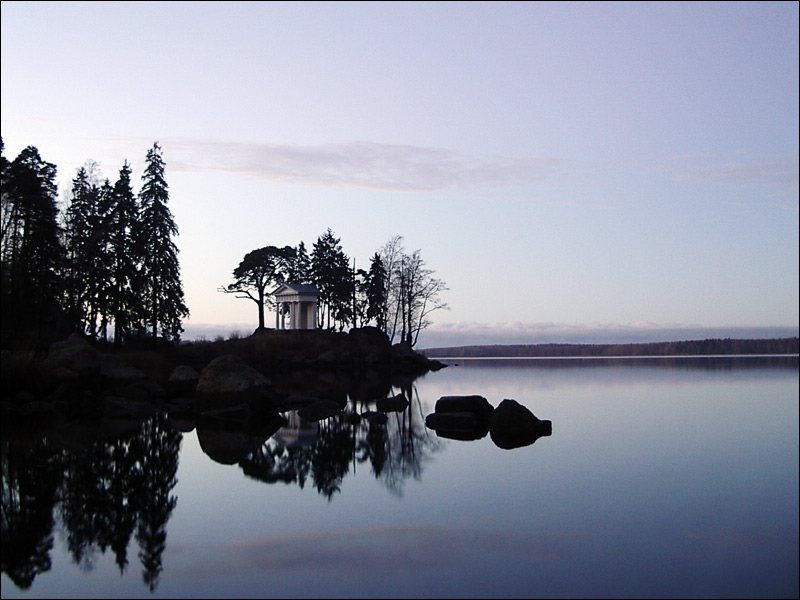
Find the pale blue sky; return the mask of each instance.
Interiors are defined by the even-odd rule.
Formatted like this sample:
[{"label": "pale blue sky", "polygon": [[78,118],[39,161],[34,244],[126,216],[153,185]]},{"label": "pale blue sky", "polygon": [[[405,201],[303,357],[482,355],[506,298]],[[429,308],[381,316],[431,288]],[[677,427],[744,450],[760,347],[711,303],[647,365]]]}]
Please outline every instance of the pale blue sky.
[{"label": "pale blue sky", "polygon": [[452,309],[434,314],[435,326],[420,338],[420,346],[481,342],[604,341],[620,334],[685,339],[711,331],[736,334],[772,326],[776,335],[798,334],[798,2],[627,3],[466,3],[2,2],[2,7],[2,135],[9,160],[30,144],[58,167],[60,188],[66,191],[78,166],[93,158],[113,182],[125,158],[132,162],[137,192],[146,150],[158,139],[164,151],[188,309],[187,333],[213,323],[222,334],[257,326],[255,304],[216,292],[248,251],[267,245],[311,245],[330,227],[359,268],[392,236],[401,235],[409,252],[417,249],[449,288],[444,297]]}]

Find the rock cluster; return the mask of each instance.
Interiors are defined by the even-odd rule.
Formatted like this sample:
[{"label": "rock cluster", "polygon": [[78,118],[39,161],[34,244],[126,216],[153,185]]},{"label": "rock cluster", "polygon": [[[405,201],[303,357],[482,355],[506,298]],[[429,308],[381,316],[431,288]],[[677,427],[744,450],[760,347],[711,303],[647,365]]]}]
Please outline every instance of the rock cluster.
[{"label": "rock cluster", "polygon": [[83,336],[73,335],[65,340],[52,344],[46,358],[39,364],[18,365],[10,353],[3,353],[2,415],[54,415],[72,418],[129,417],[137,418],[153,414],[168,394],[164,387],[146,376],[142,371],[113,355],[101,352],[89,344]]},{"label": "rock cluster", "polygon": [[435,405],[435,412],[426,416],[426,426],[435,431],[441,437],[465,441],[481,439],[489,434],[493,442],[501,449],[512,449],[533,444],[539,437],[552,435],[552,423],[548,420],[540,420],[529,409],[512,399],[505,399],[494,409],[485,397],[475,395],[465,396],[445,396],[440,398]]}]

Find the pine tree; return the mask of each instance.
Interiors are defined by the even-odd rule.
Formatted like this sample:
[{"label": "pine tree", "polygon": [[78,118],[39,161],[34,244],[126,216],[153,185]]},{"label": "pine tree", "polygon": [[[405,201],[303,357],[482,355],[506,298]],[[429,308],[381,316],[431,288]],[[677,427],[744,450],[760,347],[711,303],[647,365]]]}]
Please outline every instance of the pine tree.
[{"label": "pine tree", "polygon": [[142,235],[145,305],[154,343],[157,339],[159,327],[165,340],[179,341],[183,329],[181,320],[190,314],[184,303],[184,296],[181,282],[177,247],[171,239],[179,233],[168,205],[169,198],[168,187],[165,177],[165,166],[160,145],[156,141],[147,153],[145,173],[142,175],[143,185],[140,192]]},{"label": "pine tree", "polygon": [[247,254],[233,272],[234,282],[225,287],[218,288],[221,292],[234,294],[238,298],[249,299],[256,303],[258,310],[258,329],[265,329],[264,307],[274,304],[268,292],[268,288],[287,282],[287,274],[296,257],[295,249],[289,246],[281,248],[274,246],[267,246],[252,251]]}]

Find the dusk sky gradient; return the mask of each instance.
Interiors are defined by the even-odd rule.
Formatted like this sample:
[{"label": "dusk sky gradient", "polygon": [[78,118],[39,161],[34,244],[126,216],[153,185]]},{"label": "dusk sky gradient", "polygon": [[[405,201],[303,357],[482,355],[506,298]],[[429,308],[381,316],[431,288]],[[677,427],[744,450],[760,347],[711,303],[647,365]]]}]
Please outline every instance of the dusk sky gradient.
[{"label": "dusk sky gradient", "polygon": [[146,152],[157,139],[163,149],[189,317],[184,335],[250,333],[258,325],[255,303],[218,292],[246,253],[261,246],[312,245],[330,227],[359,269],[393,236],[402,235],[407,252],[416,250],[449,288],[442,297],[451,308],[431,315],[436,324],[420,336],[419,347],[484,343],[594,342],[797,335],[799,310],[798,123],[798,2],[623,3],[471,2],[288,2],[2,2],[2,136],[9,161],[30,144],[57,167],[60,192],[67,192],[77,169],[91,158],[113,183],[125,158],[133,165],[135,192],[139,191]]}]

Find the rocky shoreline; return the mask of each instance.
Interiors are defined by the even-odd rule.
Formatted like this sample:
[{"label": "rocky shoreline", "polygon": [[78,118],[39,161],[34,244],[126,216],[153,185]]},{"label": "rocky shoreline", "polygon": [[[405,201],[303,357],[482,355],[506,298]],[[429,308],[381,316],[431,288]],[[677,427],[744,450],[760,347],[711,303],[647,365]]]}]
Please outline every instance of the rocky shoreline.
[{"label": "rocky shoreline", "polygon": [[[392,345],[384,334],[375,328],[362,328],[349,333],[258,331],[246,338],[166,346],[159,349],[114,349],[75,335],[51,345],[44,359],[2,351],[2,408],[4,438],[35,434],[67,447],[81,446],[99,439],[137,431],[143,421],[155,415],[164,415],[172,428],[183,433],[196,429],[204,451],[216,461],[231,465],[287,426],[290,413],[311,424],[335,417],[355,426],[362,420],[381,426],[387,422],[390,413],[404,412],[412,403],[414,379],[445,366],[401,344]],[[435,411],[425,417],[425,425],[440,437],[466,441],[478,440],[489,435],[498,448],[509,449],[530,445],[543,436],[551,436],[552,422],[539,419],[515,400],[505,399],[495,408],[482,396],[445,396],[436,401]]]},{"label": "rocky shoreline", "polygon": [[443,364],[423,356],[404,344],[391,344],[387,336],[377,328],[365,327],[348,332],[258,330],[250,337],[212,342],[196,342],[158,348],[117,348],[92,342],[77,334],[51,345],[43,359],[4,351],[2,357],[2,417],[87,419],[116,418],[141,418],[158,411],[201,414],[213,411],[219,419],[224,411],[247,412],[248,418],[293,409],[314,407],[318,415],[343,409],[348,397],[366,402],[386,401],[392,387],[402,387],[424,373],[442,368]]}]

